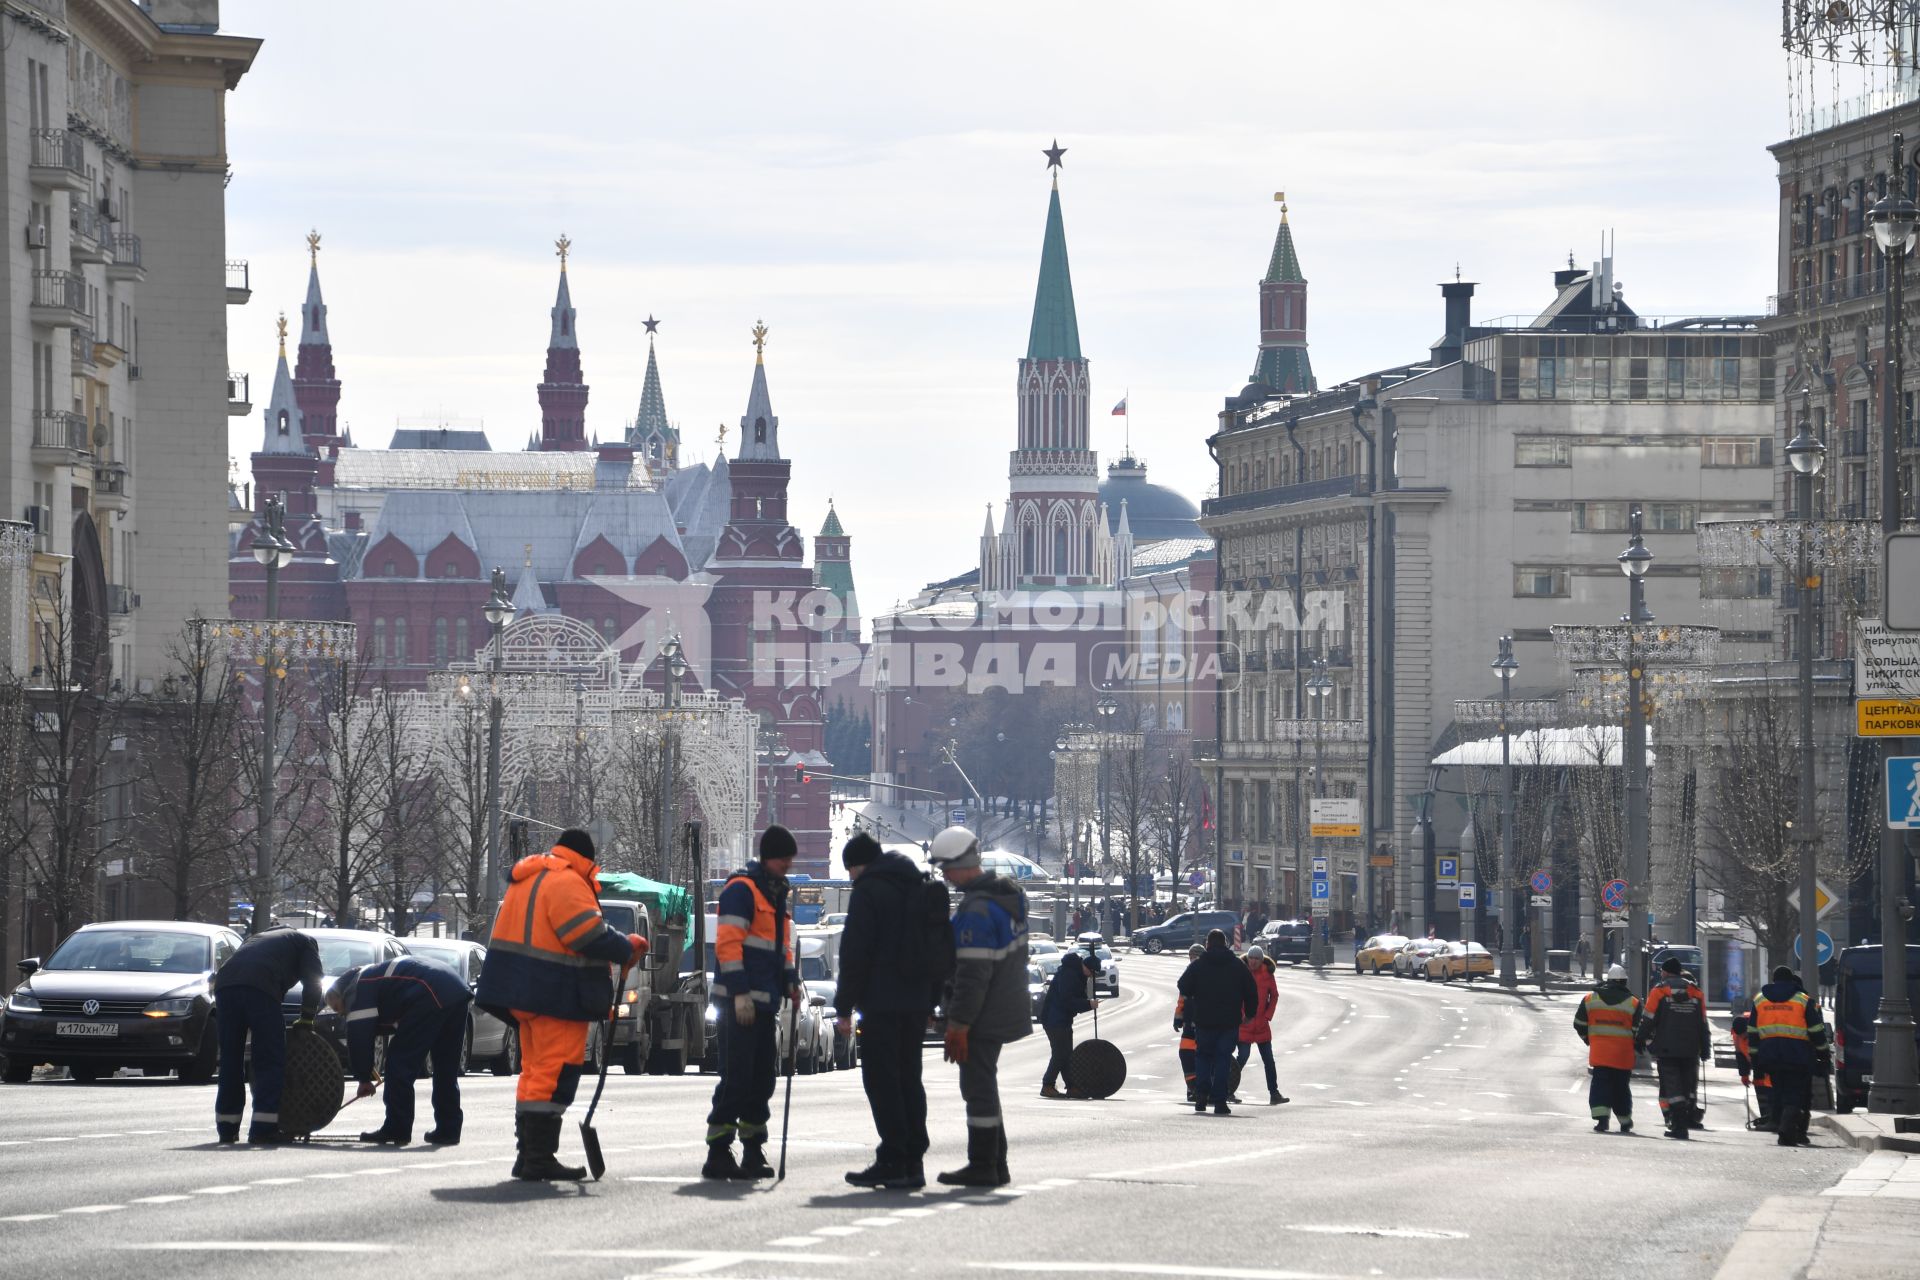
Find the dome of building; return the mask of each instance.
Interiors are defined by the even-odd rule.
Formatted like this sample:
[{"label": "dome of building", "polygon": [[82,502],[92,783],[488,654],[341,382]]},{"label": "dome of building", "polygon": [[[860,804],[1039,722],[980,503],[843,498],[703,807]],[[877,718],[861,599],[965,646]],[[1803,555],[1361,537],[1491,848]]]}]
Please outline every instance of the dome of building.
[{"label": "dome of building", "polygon": [[1198,524],[1199,509],[1191,500],[1173,490],[1149,483],[1145,464],[1128,455],[1112,463],[1107,467],[1107,479],[1100,485],[1099,498],[1106,506],[1110,530],[1117,528],[1122,500],[1126,503],[1128,521],[1136,546],[1172,538],[1205,538],[1209,536]]}]

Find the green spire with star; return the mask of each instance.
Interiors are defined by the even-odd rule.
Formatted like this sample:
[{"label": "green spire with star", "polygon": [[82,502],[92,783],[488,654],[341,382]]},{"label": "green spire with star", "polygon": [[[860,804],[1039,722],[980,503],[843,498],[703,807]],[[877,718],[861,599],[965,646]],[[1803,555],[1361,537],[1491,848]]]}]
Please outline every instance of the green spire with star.
[{"label": "green spire with star", "polygon": [[1295,249],[1283,193],[1275,196],[1281,204],[1281,219],[1267,273],[1263,282],[1272,283],[1306,283]]},{"label": "green spire with star", "polygon": [[[1066,242],[1056,175],[1050,197],[1027,358],[1080,360],[1082,356],[1079,339]],[[1056,143],[1045,151],[1051,170],[1060,167],[1064,149]]]}]

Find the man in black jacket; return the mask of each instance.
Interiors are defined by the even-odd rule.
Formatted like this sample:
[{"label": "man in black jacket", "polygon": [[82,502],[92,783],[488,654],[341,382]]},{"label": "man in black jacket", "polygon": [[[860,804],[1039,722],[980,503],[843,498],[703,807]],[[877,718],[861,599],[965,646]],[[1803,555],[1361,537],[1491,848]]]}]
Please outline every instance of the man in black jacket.
[{"label": "man in black jacket", "polygon": [[248,1138],[249,1143],[285,1142],[278,1125],[286,1059],[286,1032],[282,1012],[283,997],[297,982],[302,988],[301,1022],[311,1025],[321,1002],[323,971],[317,945],[312,937],[283,925],[275,925],[250,936],[218,972],[213,979],[220,1058],[215,1100],[217,1138],[223,1144],[236,1143],[246,1095],[246,1045],[251,1035],[253,1116]]},{"label": "man in black jacket", "polygon": [[1215,1116],[1228,1116],[1231,1070],[1240,1024],[1258,1013],[1258,991],[1248,968],[1230,952],[1223,930],[1215,929],[1207,935],[1205,952],[1181,975],[1177,987],[1184,1000],[1184,1015],[1194,1028],[1198,1068],[1194,1091],[1194,1112],[1204,1113],[1211,1097]]},{"label": "man in black jacket", "polygon": [[851,1035],[854,1010],[860,1011],[860,1062],[863,1083],[880,1140],[874,1161],[868,1168],[844,1175],[852,1186],[915,1190],[924,1186],[923,1160],[928,1147],[926,1098],[921,1075],[924,1035],[935,1000],[935,976],[928,965],[923,900],[929,881],[908,857],[884,851],[871,836],[858,832],[846,843],[841,857],[853,882],[842,939],[836,997],[840,1035]]},{"label": "man in black jacket", "polygon": [[1701,1127],[1698,1100],[1699,1064],[1711,1059],[1711,1042],[1703,992],[1687,977],[1677,957],[1669,956],[1662,962],[1662,981],[1649,990],[1638,1048],[1655,1059],[1659,1082],[1659,1100],[1669,1138],[1686,1140],[1690,1129]]}]

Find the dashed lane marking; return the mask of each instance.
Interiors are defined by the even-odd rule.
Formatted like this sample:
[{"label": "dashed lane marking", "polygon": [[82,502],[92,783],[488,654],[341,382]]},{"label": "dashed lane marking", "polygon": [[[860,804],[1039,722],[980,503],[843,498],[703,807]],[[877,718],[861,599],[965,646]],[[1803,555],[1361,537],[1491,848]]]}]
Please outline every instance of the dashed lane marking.
[{"label": "dashed lane marking", "polygon": [[163,1242],[124,1243],[115,1247],[128,1250],[187,1252],[285,1252],[308,1253],[391,1253],[396,1246],[364,1242],[324,1241],[172,1241]]},{"label": "dashed lane marking", "polygon": [[1111,1171],[1090,1175],[1091,1180],[1099,1181],[1134,1178],[1176,1171],[1256,1160],[1303,1150],[1303,1144],[1291,1144],[1230,1155],[1127,1170]]},{"label": "dashed lane marking", "polygon": [[1468,1238],[1468,1233],[1442,1229],[1400,1228],[1336,1225],[1301,1224],[1286,1226],[1287,1230],[1318,1234],[1366,1236],[1395,1239],[1434,1240],[1459,1240]]},{"label": "dashed lane marking", "polygon": [[70,1214],[97,1214],[122,1210],[125,1205],[117,1204],[104,1204],[70,1207],[61,1212]]},{"label": "dashed lane marking", "polygon": [[176,1194],[161,1194],[133,1199],[128,1203],[141,1204],[164,1204],[181,1202],[190,1199],[188,1195]]},{"label": "dashed lane marking", "polygon": [[194,1189],[190,1194],[203,1195],[225,1195],[243,1192],[249,1189],[246,1185],[233,1184],[231,1185],[219,1185]]},{"label": "dashed lane marking", "polygon": [[799,1261],[833,1265],[848,1265],[863,1260],[841,1255],[771,1253],[748,1251],[693,1251],[601,1249],[557,1251],[549,1256],[585,1259],[673,1261],[668,1265],[657,1268],[656,1274],[702,1274],[750,1263],[786,1264]]},{"label": "dashed lane marking", "polygon": [[1124,1275],[1213,1278],[1217,1280],[1340,1280],[1335,1276],[1325,1273],[1270,1269],[1206,1267],[1119,1261],[1111,1262],[1039,1261],[1007,1261],[1003,1262],[974,1262],[967,1265],[975,1269],[1032,1273]]},{"label": "dashed lane marking", "polygon": [[813,1229],[812,1235],[829,1238],[840,1238],[860,1234],[863,1228],[851,1225],[829,1225]]},{"label": "dashed lane marking", "polygon": [[890,1227],[901,1223],[901,1218],[889,1216],[856,1219],[851,1225],[864,1228]]},{"label": "dashed lane marking", "polygon": [[251,1185],[262,1186],[275,1186],[292,1185],[304,1180],[300,1177],[271,1177],[253,1180]]},{"label": "dashed lane marking", "polygon": [[31,1222],[48,1220],[53,1218],[57,1215],[44,1213],[30,1213],[0,1217],[0,1222]]},{"label": "dashed lane marking", "polygon": [[822,1238],[810,1236],[791,1236],[772,1239],[766,1242],[769,1247],[798,1248],[812,1247],[823,1243]]}]

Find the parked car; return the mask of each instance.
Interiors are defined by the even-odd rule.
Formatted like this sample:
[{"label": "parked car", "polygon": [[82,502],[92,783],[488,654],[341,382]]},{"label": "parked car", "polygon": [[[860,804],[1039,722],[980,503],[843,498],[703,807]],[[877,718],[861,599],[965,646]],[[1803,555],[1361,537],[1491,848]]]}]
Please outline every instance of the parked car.
[{"label": "parked car", "polygon": [[[383,931],[339,928],[310,928],[301,930],[315,939],[320,955],[324,990],[349,969],[388,961],[408,953],[399,939]],[[316,1016],[315,1030],[332,1044],[341,1058],[343,1074],[351,1073],[344,1022],[323,1005]],[[289,1027],[301,1014],[302,988],[296,984],[283,997],[283,1019]]]},{"label": "parked car", "polygon": [[1410,939],[1403,935],[1383,934],[1369,937],[1355,953],[1354,966],[1356,974],[1367,973],[1377,974],[1393,968],[1394,956]]},{"label": "parked car", "polygon": [[1269,957],[1277,962],[1282,960],[1297,965],[1309,960],[1313,926],[1309,920],[1273,920],[1267,922],[1254,941],[1264,949]]},{"label": "parked car", "polygon": [[[460,1067],[461,1075],[476,1066],[488,1068],[495,1076],[518,1074],[520,1063],[517,1026],[503,1021],[475,1005],[470,1004],[465,1042]],[[408,938],[404,943],[407,951],[414,956],[439,962],[461,975],[471,988],[476,991],[487,948],[477,943],[459,939]]]},{"label": "parked car", "polygon": [[857,1034],[841,1035],[838,1030],[837,975],[833,966],[835,951],[828,937],[803,933],[795,938],[798,948],[797,961],[803,985],[810,997],[817,996],[825,1001],[819,1012],[830,1041],[828,1068],[851,1068],[857,1064]]},{"label": "parked car", "polygon": [[184,1083],[204,1083],[214,1078],[218,1063],[218,1039],[213,1023],[212,975],[240,946],[240,936],[226,927],[175,921],[119,921],[86,925],[69,935],[43,962],[34,957],[18,962],[24,980],[8,995],[0,1041],[5,1053],[4,1081],[27,1083],[36,1064],[66,1066],[75,1081],[90,1082],[130,1065],[156,1076],[176,1070]]},{"label": "parked car", "polygon": [[1430,938],[1408,939],[1394,954],[1392,967],[1396,976],[1409,978],[1424,974],[1426,960],[1449,945],[1446,940]]},{"label": "parked car", "polygon": [[1158,954],[1168,949],[1184,949],[1196,943],[1203,943],[1210,930],[1221,929],[1231,936],[1240,919],[1234,911],[1213,910],[1178,913],[1158,925],[1144,926],[1130,934],[1133,945],[1149,954]]},{"label": "parked car", "polygon": [[1029,962],[1040,966],[1045,977],[1050,979],[1062,960],[1064,952],[1058,943],[1049,938],[1036,940],[1029,937],[1028,950]]},{"label": "parked car", "polygon": [[[1852,946],[1839,951],[1835,999],[1829,1017],[1832,1023],[1835,1073],[1833,1083],[1836,1110],[1845,1113],[1866,1105],[1876,1040],[1875,1022],[1882,990],[1881,946]],[[1920,1011],[1920,944],[1906,946],[1909,1008]],[[1920,1048],[1920,1029],[1916,1030],[1916,1046]]]},{"label": "parked car", "polygon": [[1037,963],[1028,963],[1028,985],[1030,1001],[1030,1018],[1037,1023],[1041,1015],[1050,983],[1050,978]]},{"label": "parked car", "polygon": [[1453,941],[1427,956],[1422,971],[1423,977],[1428,980],[1452,981],[1455,977],[1476,976],[1494,977],[1495,969],[1492,953],[1479,943]]},{"label": "parked car", "polygon": [[1103,936],[1096,932],[1082,933],[1076,940],[1076,949],[1097,968],[1096,985],[1103,989],[1108,997],[1117,997],[1119,993],[1119,962],[1114,957]]}]

